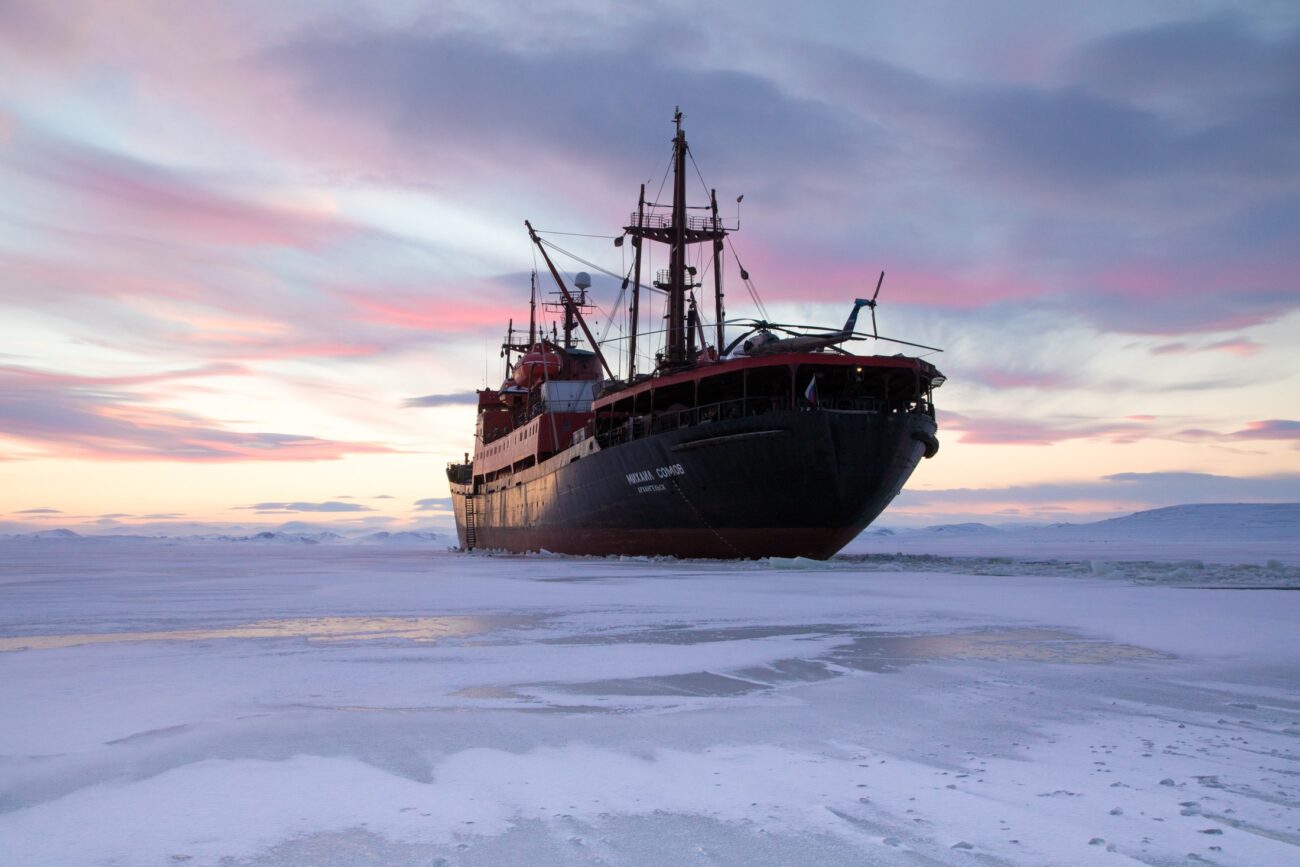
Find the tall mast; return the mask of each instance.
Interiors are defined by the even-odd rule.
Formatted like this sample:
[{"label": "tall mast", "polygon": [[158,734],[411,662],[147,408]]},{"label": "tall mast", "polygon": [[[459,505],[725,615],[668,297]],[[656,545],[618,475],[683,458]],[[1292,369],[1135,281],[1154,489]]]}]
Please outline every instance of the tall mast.
[{"label": "tall mast", "polygon": [[534,270],[531,276],[530,305],[530,319],[528,343],[530,349],[536,342],[537,337],[536,332],[536,271]]},{"label": "tall mast", "polygon": [[[711,194],[711,204],[702,207],[711,209],[712,218],[700,218],[693,226],[687,217],[686,182],[686,162],[689,152],[679,108],[674,115],[676,131],[673,141],[673,194],[670,216],[645,210],[670,207],[657,202],[646,202],[643,184],[637,210],[631,215],[630,224],[624,227],[625,234],[632,236],[637,255],[634,266],[639,290],[642,244],[647,239],[670,247],[670,268],[658,273],[653,285],[667,293],[666,340],[660,368],[678,368],[693,361],[689,347],[696,335],[687,329],[687,297],[695,273],[686,264],[688,246],[706,241],[714,244],[714,267],[716,272],[720,263],[721,242],[729,232],[717,217],[716,194]],[[635,364],[638,292],[633,292],[631,354]],[[721,280],[715,275],[715,290],[718,319],[722,321]],[[719,328],[719,346],[723,345]]]},{"label": "tall mast", "polygon": [[[634,235],[632,239],[634,250],[634,279],[632,290],[630,309],[630,328],[629,351],[628,380],[635,378],[636,366],[637,337],[639,324],[639,298],[641,281],[642,247],[642,237]],[[641,184],[636,221],[637,226],[644,226],[645,194],[645,183]]]},{"label": "tall mast", "polygon": [[[723,247],[723,238],[715,238],[713,242],[713,265],[715,296],[716,320],[716,329],[717,333],[716,344],[719,360],[725,343],[725,316],[722,285],[721,263],[720,258]],[[710,189],[712,221],[712,229],[716,230],[720,227],[716,189]]]},{"label": "tall mast", "polygon": [[505,376],[509,378],[512,368],[512,359],[511,354],[514,348],[513,339],[513,318],[508,319],[508,327],[506,340],[502,348],[502,355],[505,360]]},{"label": "tall mast", "polygon": [[685,324],[686,268],[686,237],[687,227],[685,186],[686,182],[685,164],[687,149],[685,134],[681,127],[682,115],[679,108],[675,114],[676,135],[674,141],[674,187],[672,207],[672,240],[670,258],[670,279],[666,361],[670,364],[679,364],[687,362]]}]

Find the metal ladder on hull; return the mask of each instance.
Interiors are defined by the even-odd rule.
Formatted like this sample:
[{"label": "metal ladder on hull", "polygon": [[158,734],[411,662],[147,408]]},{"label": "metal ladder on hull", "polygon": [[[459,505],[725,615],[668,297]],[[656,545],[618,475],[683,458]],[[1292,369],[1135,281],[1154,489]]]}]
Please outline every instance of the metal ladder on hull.
[{"label": "metal ladder on hull", "polygon": [[467,495],[465,499],[465,510],[464,514],[465,532],[465,543],[466,550],[473,550],[476,546],[476,527],[474,507],[474,499],[473,495]]}]

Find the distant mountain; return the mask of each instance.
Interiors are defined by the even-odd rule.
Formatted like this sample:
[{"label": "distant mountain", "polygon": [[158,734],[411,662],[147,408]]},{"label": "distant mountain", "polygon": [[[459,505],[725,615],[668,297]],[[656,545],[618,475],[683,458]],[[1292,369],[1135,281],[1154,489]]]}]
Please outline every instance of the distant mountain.
[{"label": "distant mountain", "polygon": [[927,526],[922,532],[935,534],[958,535],[972,535],[1001,532],[997,528],[977,522],[962,523]]},{"label": "distant mountain", "polygon": [[1220,543],[1235,541],[1286,541],[1300,543],[1300,503],[1237,503],[1233,504],[1188,504],[1147,510],[1120,517],[1085,523],[1011,524],[990,525],[977,522],[941,524],[920,528],[868,529],[858,539],[884,543],[889,538],[914,546],[926,540],[976,541],[1050,540],[1101,541],[1107,539],[1170,542],[1182,539]]},{"label": "distant mountain", "polygon": [[1189,504],[1142,511],[1127,516],[1086,524],[1057,526],[1069,532],[1097,532],[1109,535],[1130,535],[1235,539],[1300,539],[1300,503],[1239,503],[1235,504]]},{"label": "distant mountain", "polygon": [[58,529],[44,530],[26,534],[23,534],[19,537],[35,539],[76,539],[83,538],[81,535],[69,529],[63,528]]},{"label": "distant mountain", "polygon": [[350,541],[355,543],[368,544],[403,545],[403,544],[420,545],[440,543],[444,543],[448,541],[444,535],[429,531],[380,531]]},{"label": "distant mountain", "polygon": [[1120,517],[1085,523],[1015,524],[990,525],[976,522],[933,525],[917,529],[869,530],[863,535],[932,536],[959,537],[985,535],[1055,535],[1066,534],[1096,536],[1192,537],[1197,538],[1300,539],[1300,503],[1241,503],[1237,504],[1188,504],[1147,510]]}]

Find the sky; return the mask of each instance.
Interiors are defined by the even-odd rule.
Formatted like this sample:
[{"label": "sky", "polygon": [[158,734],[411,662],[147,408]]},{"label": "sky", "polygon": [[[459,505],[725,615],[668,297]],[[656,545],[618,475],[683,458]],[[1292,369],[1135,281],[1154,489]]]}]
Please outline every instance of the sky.
[{"label": "sky", "polygon": [[[655,190],[669,162],[673,108],[681,106],[694,160],[740,230],[731,239],[772,319],[834,326],[886,271],[878,314],[882,333],[938,347],[940,455],[923,463],[881,524],[1073,522],[1184,502],[1300,501],[1300,10],[1291,2],[906,3],[556,3],[88,2],[72,5],[0,0],[0,531],[58,527],[87,531],[308,522],[346,529],[423,527],[447,521],[445,465],[472,448],[473,389],[500,383],[506,321],[526,322],[529,275],[537,260],[522,223],[527,218],[567,251],[619,274],[629,261],[608,239],[633,211],[641,182]],[[618,280],[557,254],[564,272],[592,271],[596,330],[619,336]],[[729,316],[759,314],[732,269],[726,279]],[[855,344],[857,351],[893,353],[889,344]]]}]

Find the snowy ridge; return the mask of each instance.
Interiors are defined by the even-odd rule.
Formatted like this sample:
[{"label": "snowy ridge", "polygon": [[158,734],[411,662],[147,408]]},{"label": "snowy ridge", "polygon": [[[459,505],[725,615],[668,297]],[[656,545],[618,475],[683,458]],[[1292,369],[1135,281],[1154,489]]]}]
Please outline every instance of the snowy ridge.
[{"label": "snowy ridge", "polygon": [[997,526],[974,522],[934,525],[916,529],[881,528],[867,531],[877,535],[905,536],[919,534],[948,536],[1015,533],[1054,534],[1095,534],[1104,536],[1141,535],[1148,538],[1159,536],[1175,539],[1210,537],[1228,539],[1271,539],[1300,541],[1300,503],[1239,503],[1235,504],[1187,504],[1147,510],[1120,517],[1085,523],[1060,522],[1042,526],[1009,525]]},{"label": "snowy ridge", "polygon": [[1267,565],[1270,561],[1300,566],[1300,503],[1246,503],[1242,504],[1190,504],[1147,510],[1122,517],[1089,523],[1063,523],[1033,527],[978,524],[946,524],[918,529],[872,528],[846,547],[844,554],[889,554],[959,558],[1008,558],[1016,560],[1056,559],[1086,564],[1116,562],[1165,564],[1157,567],[1139,566],[1127,570],[1134,576],[1156,572],[1165,573],[1172,562]]},{"label": "snowy ridge", "polygon": [[1075,531],[1092,530],[1108,533],[1132,533],[1178,537],[1211,535],[1217,538],[1279,539],[1300,540],[1300,503],[1253,504],[1189,504],[1149,510],[1090,524],[1064,526]]}]

